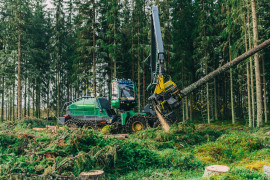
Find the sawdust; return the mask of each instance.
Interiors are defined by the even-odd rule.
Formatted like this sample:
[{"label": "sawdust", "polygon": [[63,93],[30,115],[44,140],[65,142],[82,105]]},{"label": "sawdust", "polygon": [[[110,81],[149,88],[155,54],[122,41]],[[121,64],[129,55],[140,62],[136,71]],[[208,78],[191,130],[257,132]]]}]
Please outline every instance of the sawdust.
[{"label": "sawdust", "polygon": [[164,118],[157,109],[159,108],[157,107],[154,108],[158,118],[162,126],[162,127],[166,133],[168,133],[170,128],[169,124],[168,124]]}]

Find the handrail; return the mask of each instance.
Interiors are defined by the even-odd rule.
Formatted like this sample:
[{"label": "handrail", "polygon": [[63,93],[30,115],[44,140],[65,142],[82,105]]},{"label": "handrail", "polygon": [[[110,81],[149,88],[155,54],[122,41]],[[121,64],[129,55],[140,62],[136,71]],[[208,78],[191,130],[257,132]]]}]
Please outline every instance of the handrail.
[{"label": "handrail", "polygon": [[95,98],[92,96],[82,96],[82,97],[74,99],[74,100],[67,102],[65,102],[61,109],[61,113],[59,114],[63,115],[64,108],[69,105],[75,102],[76,101],[77,101],[88,98]]}]

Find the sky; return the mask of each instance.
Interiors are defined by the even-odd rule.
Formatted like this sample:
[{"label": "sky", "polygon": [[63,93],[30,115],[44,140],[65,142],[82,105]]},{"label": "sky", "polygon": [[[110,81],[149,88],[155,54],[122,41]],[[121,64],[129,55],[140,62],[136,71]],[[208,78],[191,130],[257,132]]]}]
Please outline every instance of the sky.
[{"label": "sky", "polygon": [[52,8],[53,6],[51,2],[51,0],[47,0],[45,1],[47,5],[47,8]]}]

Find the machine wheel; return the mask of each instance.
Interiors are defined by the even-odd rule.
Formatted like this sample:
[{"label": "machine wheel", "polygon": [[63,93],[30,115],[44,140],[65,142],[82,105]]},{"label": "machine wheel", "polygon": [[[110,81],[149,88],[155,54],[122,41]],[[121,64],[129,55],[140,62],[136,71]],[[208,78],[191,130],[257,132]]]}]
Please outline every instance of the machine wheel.
[{"label": "machine wheel", "polygon": [[135,115],[130,118],[128,120],[126,124],[126,128],[127,132],[133,133],[136,132],[143,130],[147,129],[146,128],[146,123],[145,116],[141,115]]},{"label": "machine wheel", "polygon": [[69,120],[64,124],[71,128],[78,128],[79,127],[77,123],[76,124],[75,119],[71,119]]},{"label": "machine wheel", "polygon": [[83,127],[84,127],[91,130],[95,130],[96,129],[94,125],[92,124],[84,124]]}]

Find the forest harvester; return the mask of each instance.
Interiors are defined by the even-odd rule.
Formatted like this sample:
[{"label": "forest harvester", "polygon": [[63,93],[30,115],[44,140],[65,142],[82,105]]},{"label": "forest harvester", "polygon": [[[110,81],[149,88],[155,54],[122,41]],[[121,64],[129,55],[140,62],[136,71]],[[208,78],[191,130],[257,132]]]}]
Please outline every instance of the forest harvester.
[{"label": "forest harvester", "polygon": [[[147,123],[151,127],[155,127],[161,124],[166,131],[174,121],[174,111],[180,107],[182,98],[217,76],[222,73],[242,62],[246,59],[269,45],[270,45],[270,39],[267,40],[259,45],[239,56],[230,62],[222,66],[180,91],[177,86],[165,72],[164,63],[165,56],[160,25],[158,7],[153,5],[151,15],[151,54],[150,59],[151,79],[151,83],[147,88],[147,90],[153,93],[149,98],[150,104],[146,105],[143,112],[137,112],[133,111],[136,103],[135,89],[136,89],[133,82],[129,80],[115,80],[112,82],[111,99],[111,104],[114,109],[111,109],[109,102],[106,98],[98,97],[97,98],[85,97],[79,100],[73,100],[67,108],[67,112],[65,116],[58,119],[59,123],[77,127],[80,126],[90,127],[99,126],[116,123],[130,132],[135,132],[146,128]],[[117,116],[115,110],[119,112]]]},{"label": "forest harvester", "polygon": [[111,105],[106,97],[83,97],[67,103],[62,107],[62,112],[66,106],[66,116],[58,118],[58,123],[72,127],[84,127],[94,129],[101,128],[107,125],[115,125],[118,131],[119,130],[123,129],[128,132],[136,132],[142,130],[146,128],[147,124],[154,128],[155,122],[158,123],[158,119],[154,116],[143,112],[136,112],[133,110],[136,104],[136,89],[134,83],[130,80],[116,79],[111,82]]}]

